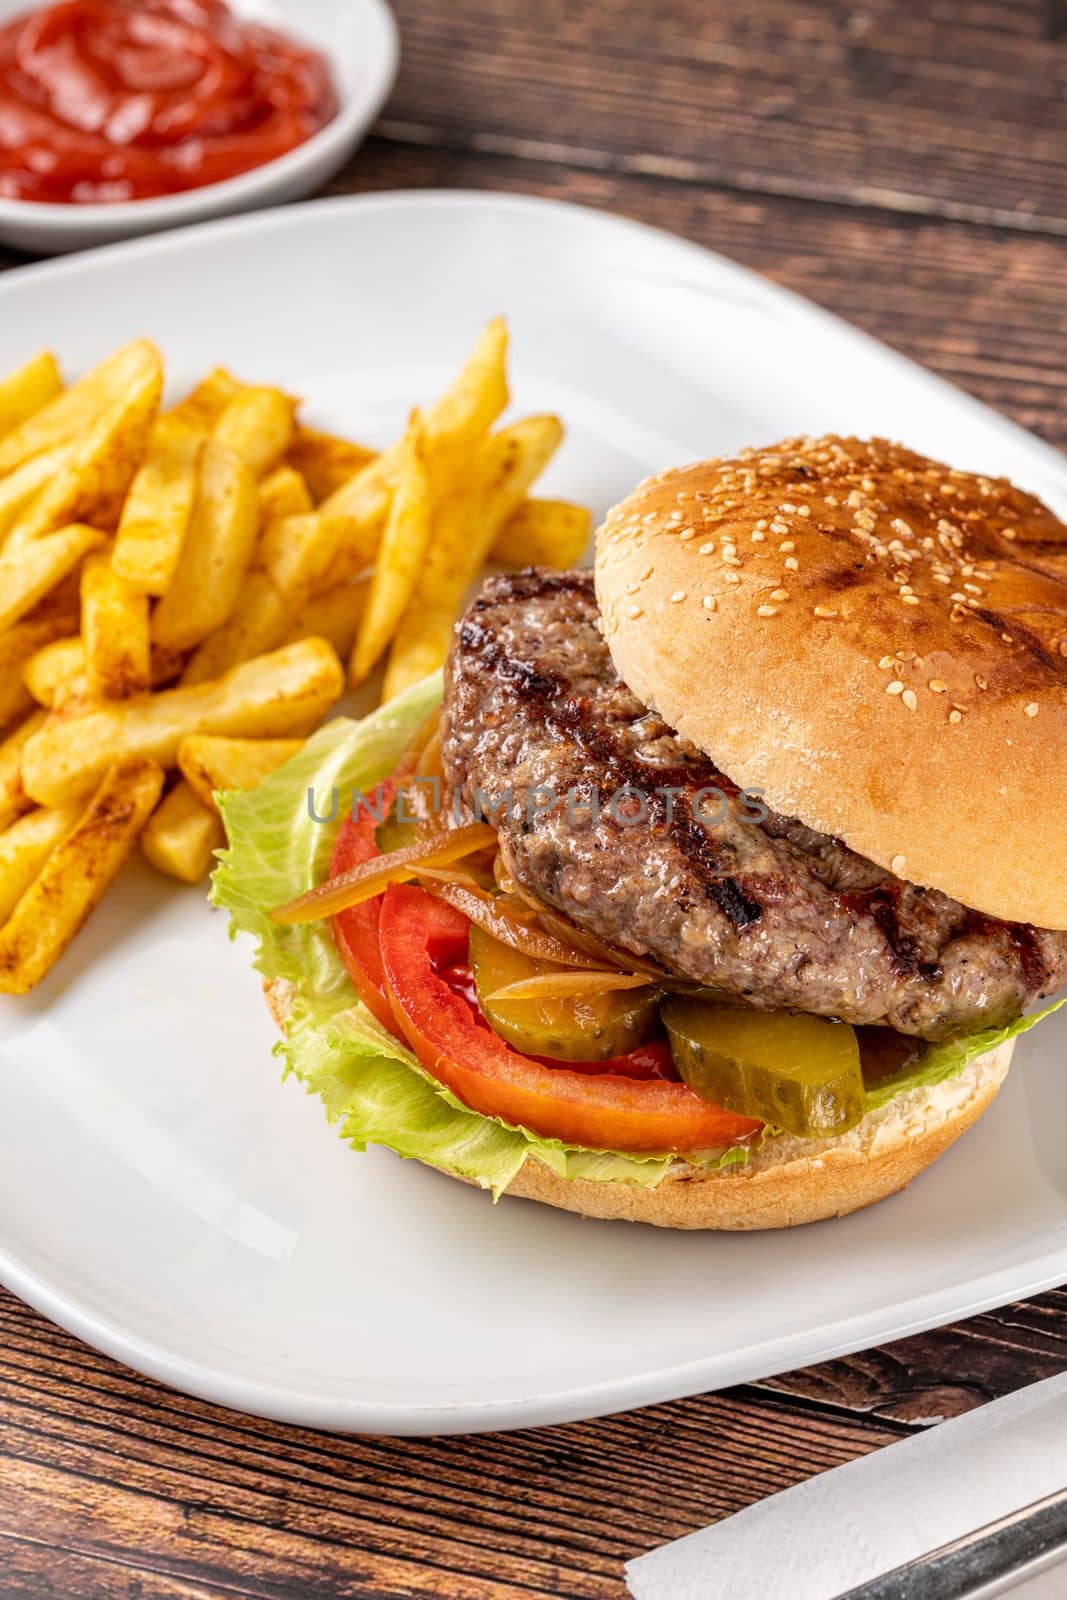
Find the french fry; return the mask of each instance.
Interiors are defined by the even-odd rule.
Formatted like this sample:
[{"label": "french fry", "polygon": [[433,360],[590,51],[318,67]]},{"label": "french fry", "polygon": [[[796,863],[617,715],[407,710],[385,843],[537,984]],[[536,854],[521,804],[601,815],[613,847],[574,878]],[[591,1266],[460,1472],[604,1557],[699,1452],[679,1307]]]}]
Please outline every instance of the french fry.
[{"label": "french fry", "polygon": [[25,744],[22,751],[22,782],[27,794],[41,805],[62,804],[89,791],[114,761],[129,754],[146,757],[167,768],[174,765],[182,738],[199,732],[250,737],[279,737],[306,734],[322,717],[342,692],[343,674],[335,651],[323,640],[307,639],[238,666],[221,678],[201,685],[176,688],[120,705],[79,707],[76,711],[54,714]]},{"label": "french fry", "polygon": [[240,663],[274,649],[282,643],[287,633],[292,607],[267,574],[258,570],[246,574],[231,614],[222,626],[207,636],[193,653],[182,674],[182,683],[188,685],[203,683],[218,677]]},{"label": "french fry", "polygon": [[6,551],[67,523],[88,521],[110,530],[117,525],[128,488],[147,448],[162,391],[162,369],[157,355],[156,362],[75,441],[56,474],[30,504],[9,533]]},{"label": "french fry", "polygon": [[115,878],[158,800],[165,774],[152,760],[128,756],[106,769],[93,797],[65,838],[53,849],[36,879],[23,894],[0,932],[0,993],[25,994],[36,985],[59,959]]},{"label": "french fry", "polygon": [[349,685],[355,687],[364,680],[386,650],[413,593],[429,545],[431,530],[431,486],[425,458],[424,427],[420,412],[413,413],[403,443],[399,480],[393,497],[349,668]]},{"label": "french fry", "polygon": [[148,597],[131,586],[115,572],[106,552],[88,556],[83,566],[81,589],[81,632],[84,648],[87,693],[91,699],[119,701],[147,692],[151,684]]},{"label": "french fry", "polygon": [[[32,655],[23,668],[23,679],[32,697],[42,706],[55,709],[78,697],[87,695],[85,646],[81,635],[59,638],[52,644],[46,645]],[[179,654],[154,648],[150,651],[150,675],[152,688],[166,687],[180,676],[184,658]]]},{"label": "french fry", "polygon": [[59,639],[44,646],[32,655],[23,668],[23,680],[30,694],[40,706],[55,709],[68,700],[85,693],[85,651],[81,635]]},{"label": "french fry", "polygon": [[298,754],[303,746],[303,740],[267,740],[195,735],[183,739],[178,752],[178,766],[184,778],[202,804],[216,810],[215,791],[249,790]]},{"label": "french fry", "polygon": [[310,596],[347,581],[372,564],[375,557],[377,533],[373,545],[360,543],[353,535],[352,519],[344,516],[330,515],[320,510],[307,514],[280,519],[263,531],[257,550],[257,561],[270,576],[280,591],[291,597],[296,607],[303,605]]},{"label": "french fry", "polygon": [[297,468],[288,464],[283,464],[275,469],[260,481],[258,495],[261,527],[267,527],[274,521],[284,517],[308,513],[315,509],[306,479]]},{"label": "french fry", "polygon": [[490,552],[491,559],[506,566],[521,567],[533,565],[567,569],[577,564],[588,547],[592,534],[592,515],[587,508],[569,502],[531,498],[523,502],[501,530]]},{"label": "french fry", "polygon": [[35,711],[0,742],[0,829],[5,829],[20,815],[31,808],[33,803],[24,790],[21,775],[22,750],[27,742],[44,724],[47,714],[43,711]]},{"label": "french fry", "polygon": [[148,454],[133,480],[121,513],[112,561],[115,572],[134,587],[154,597],[165,594],[174,577],[196,500],[201,437],[195,431],[177,427],[161,427],[166,418],[159,418],[153,434]]},{"label": "french fry", "polygon": [[0,633],[0,731],[33,707],[33,699],[24,681],[23,675],[26,665],[40,649],[69,633],[77,624],[76,613],[57,613],[53,616],[37,618],[36,614]]},{"label": "french fry", "polygon": [[370,580],[365,578],[359,582],[340,585],[312,599],[294,618],[283,642],[288,643],[307,637],[318,637],[328,640],[343,660],[347,660],[354,646]]},{"label": "french fry", "polygon": [[0,833],[0,926],[9,917],[22,895],[30,886],[52,851],[69,832],[81,814],[81,807],[76,805],[62,808],[39,808],[29,812]]},{"label": "french fry", "polygon": [[44,350],[0,382],[0,439],[38,413],[62,392],[62,380],[54,354]]},{"label": "french fry", "polygon": [[211,436],[215,443],[231,451],[247,464],[255,477],[259,478],[281,460],[289,446],[293,430],[294,402],[278,389],[262,386],[250,386],[239,391],[228,404],[214,425]]},{"label": "french fry", "polygon": [[13,551],[8,548],[0,555],[0,633],[26,614],[56,585],[74,569],[86,554],[104,542],[104,534],[79,522],[34,540],[24,548]]},{"label": "french fry", "polygon": [[117,402],[135,392],[161,374],[162,366],[158,349],[147,340],[138,340],[119,349],[81,379],[0,439],[0,474],[11,472],[25,461],[92,429],[94,424]]},{"label": "french fry", "polygon": [[185,649],[197,644],[227,619],[237,598],[258,531],[258,506],[255,481],[248,466],[229,450],[212,441],[202,449],[198,493],[173,580],[153,613],[151,632],[154,642],[172,649]]},{"label": "french fry", "polygon": [[190,393],[162,415],[166,422],[205,436],[211,431],[227,406],[242,388],[241,382],[223,367],[216,367],[199,382]]},{"label": "french fry", "polygon": [[226,844],[225,832],[216,810],[203,805],[186,782],[180,781],[166,796],[151,817],[141,835],[141,848],[146,858],[158,871],[183,883],[194,884],[204,880],[211,868],[215,853]]},{"label": "french fry", "polygon": [[45,486],[52,481],[63,467],[70,453],[70,445],[46,452],[27,461],[9,475],[0,479],[0,550],[5,543],[7,536],[41,493]]},{"label": "french fry", "polygon": [[288,463],[303,476],[314,504],[319,503],[351,480],[356,473],[374,459],[376,452],[359,443],[298,424],[294,429],[287,455]]},{"label": "french fry", "polygon": [[439,510],[418,588],[393,640],[382,696],[387,700],[440,667],[448,654],[454,622],[467,590],[504,525],[513,515],[562,440],[562,425],[555,416],[530,417],[483,439],[472,456],[462,490],[453,495]]},{"label": "french fry", "polygon": [[[454,463],[483,436],[509,402],[506,368],[508,341],[507,325],[501,317],[488,323],[468,361],[448,391],[425,414],[426,453],[432,471],[451,478],[454,464],[446,475],[441,473],[442,463]],[[323,587],[332,587],[355,573],[372,558],[389,510],[391,494],[397,483],[402,457],[401,440],[380,454],[323,502],[319,510],[328,517],[349,517],[349,538],[363,558],[357,567],[351,558],[340,561],[325,578]]]}]

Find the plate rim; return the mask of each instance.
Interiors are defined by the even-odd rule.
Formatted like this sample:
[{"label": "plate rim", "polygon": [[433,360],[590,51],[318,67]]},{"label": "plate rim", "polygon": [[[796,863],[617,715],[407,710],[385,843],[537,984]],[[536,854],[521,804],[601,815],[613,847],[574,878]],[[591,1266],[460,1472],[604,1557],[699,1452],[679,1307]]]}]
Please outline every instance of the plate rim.
[{"label": "plate rim", "polygon": [[[749,1382],[902,1338],[1052,1287],[1067,1278],[1067,1230],[1062,1243],[1035,1256],[961,1281],[946,1308],[943,1287],[897,1302],[889,1317],[885,1308],[865,1310],[804,1333],[786,1332],[729,1354],[699,1357],[632,1374],[505,1399],[429,1403],[326,1396],[290,1388],[263,1378],[241,1378],[134,1332],[52,1285],[15,1250],[0,1242],[0,1284],[45,1316],[106,1355],[147,1376],[206,1402],[285,1424],[347,1432],[423,1436],[552,1425],[658,1403],[715,1388]],[[32,283],[73,278],[110,262],[182,253],[187,247],[232,236],[302,229],[333,216],[400,210],[461,210],[472,205],[491,212],[552,213],[575,225],[653,240],[682,259],[705,265],[710,261],[762,303],[810,326],[831,323],[853,343],[886,360],[1009,437],[1057,480],[1060,494],[1067,494],[1067,458],[1051,444],[829,310],[690,239],[633,218],[556,198],[480,189],[413,189],[329,198],[196,223],[164,233],[104,245],[69,257],[16,267],[0,275],[0,305]]]}]

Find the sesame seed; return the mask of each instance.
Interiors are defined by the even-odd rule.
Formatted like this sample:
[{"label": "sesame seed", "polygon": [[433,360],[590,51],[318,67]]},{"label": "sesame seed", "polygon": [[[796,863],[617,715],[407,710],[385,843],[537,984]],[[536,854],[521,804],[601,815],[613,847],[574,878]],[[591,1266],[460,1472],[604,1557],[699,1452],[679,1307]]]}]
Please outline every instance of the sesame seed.
[{"label": "sesame seed", "polygon": [[881,658],[878,664],[880,669],[885,670],[893,666],[893,657],[886,655]]},{"label": "sesame seed", "polygon": [[714,596],[710,595],[703,595],[702,604],[706,610],[713,611],[716,606],[716,601]]},{"label": "sesame seed", "polygon": [[1038,702],[1029,702],[1024,709],[1025,714],[1029,719],[1037,716],[1039,709]]},{"label": "sesame seed", "polygon": [[811,516],[811,509],[809,505],[803,504],[805,505],[799,505],[796,509],[796,513],[800,516],[806,518]]},{"label": "sesame seed", "polygon": [[732,571],[728,571],[723,575],[725,582],[732,585],[736,585],[740,583],[740,579],[737,573]]},{"label": "sesame seed", "polygon": [[950,711],[948,718],[949,723],[954,724],[959,724],[962,719],[962,713],[957,709],[955,708]]},{"label": "sesame seed", "polygon": [[790,597],[789,592],[782,587],[772,591],[771,598],[772,600],[781,602],[788,601]]},{"label": "sesame seed", "polygon": [[906,708],[912,711],[916,711],[918,702],[915,691],[911,689],[904,689],[901,695],[901,699]]},{"label": "sesame seed", "polygon": [[647,565],[639,575],[639,581],[646,581],[652,577],[654,568],[650,565]]},{"label": "sesame seed", "polygon": [[939,694],[947,692],[947,684],[942,680],[934,678],[930,680],[928,686],[931,692]]},{"label": "sesame seed", "polygon": [[632,582],[626,586],[624,592],[628,595],[634,595],[639,591],[640,585],[638,582]]},{"label": "sesame seed", "polygon": [[901,596],[902,602],[911,605],[918,605],[920,601],[919,597],[912,593],[903,594],[902,592]]},{"label": "sesame seed", "polygon": [[686,597],[686,590],[676,590],[670,597],[670,603],[678,603],[684,601]]},{"label": "sesame seed", "polygon": [[837,610],[823,605],[817,605],[813,607],[813,613],[817,618],[831,619],[836,618],[839,614]]},{"label": "sesame seed", "polygon": [[627,615],[633,619],[639,618],[643,613],[642,607],[636,604],[632,604],[627,607]]},{"label": "sesame seed", "polygon": [[728,552],[724,551],[722,555],[723,564],[733,567],[741,566],[741,559],[732,551]]},{"label": "sesame seed", "polygon": [[799,570],[799,563],[797,558],[791,556],[785,558],[784,565],[786,569],[795,572]]},{"label": "sesame seed", "polygon": [[706,555],[712,553],[715,547],[714,545],[714,541],[707,541],[699,546],[699,553],[702,555]]},{"label": "sesame seed", "polygon": [[906,863],[904,855],[898,853],[892,857],[890,864],[890,869],[893,874],[898,876],[902,873]]},{"label": "sesame seed", "polygon": [[779,548],[779,553],[792,553],[796,548],[795,543],[791,540],[785,540],[780,543]]},{"label": "sesame seed", "polygon": [[885,693],[892,696],[901,694],[904,689],[904,684],[900,679],[895,679],[888,684],[886,684]]},{"label": "sesame seed", "polygon": [[765,542],[766,535],[763,531],[756,529],[751,533],[750,537],[752,542]]},{"label": "sesame seed", "polygon": [[757,616],[766,618],[777,615],[777,607],[769,604],[764,604],[757,607]]}]

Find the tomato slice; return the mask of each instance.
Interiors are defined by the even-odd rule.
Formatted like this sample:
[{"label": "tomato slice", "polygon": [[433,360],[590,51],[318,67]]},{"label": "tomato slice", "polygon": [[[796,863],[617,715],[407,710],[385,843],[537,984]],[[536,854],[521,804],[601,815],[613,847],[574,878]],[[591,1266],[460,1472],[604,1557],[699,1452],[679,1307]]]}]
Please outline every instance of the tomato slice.
[{"label": "tomato slice", "polygon": [[[382,901],[380,897],[342,911],[330,919],[336,948],[360,998],[382,1026],[399,1039],[404,1039],[394,1018],[386,983],[379,942],[379,920]],[[394,798],[395,786],[389,779],[377,787],[370,797],[362,797],[358,809],[349,815],[340,829],[331,860],[331,876],[335,876],[379,854],[375,838],[376,827],[388,812]]]},{"label": "tomato slice", "polygon": [[413,885],[392,885],[386,892],[380,908],[378,931],[385,981],[398,1025],[424,1068],[473,1110],[576,1145],[636,1152],[691,1152],[736,1142],[756,1132],[762,1124],[710,1105],[680,1083],[572,1070],[571,1066],[549,1066],[522,1055],[480,1023],[464,998],[452,990],[442,970],[466,961],[470,923],[457,910]]}]

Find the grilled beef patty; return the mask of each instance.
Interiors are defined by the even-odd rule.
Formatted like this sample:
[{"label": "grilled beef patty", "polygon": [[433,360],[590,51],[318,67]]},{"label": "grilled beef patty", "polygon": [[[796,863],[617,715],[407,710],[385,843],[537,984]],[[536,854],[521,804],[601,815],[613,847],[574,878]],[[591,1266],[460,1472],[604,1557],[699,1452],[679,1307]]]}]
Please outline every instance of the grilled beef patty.
[{"label": "grilled beef patty", "polygon": [[598,628],[592,574],[531,571],[489,579],[461,622],[447,673],[442,745],[447,779],[498,828],[504,861],[519,885],[581,927],[680,976],[760,1008],[789,1008],[865,1024],[881,1023],[928,1040],[1006,1023],[1067,979],[1067,935],[983,917],[944,895],[903,881],[825,835],[767,809],[724,777],[701,751],[681,739],[620,682]]}]

